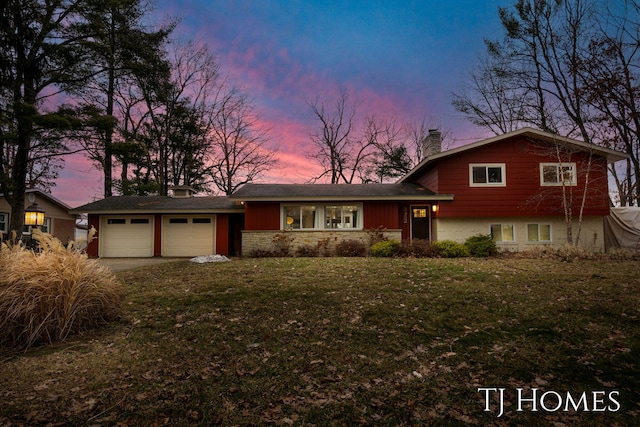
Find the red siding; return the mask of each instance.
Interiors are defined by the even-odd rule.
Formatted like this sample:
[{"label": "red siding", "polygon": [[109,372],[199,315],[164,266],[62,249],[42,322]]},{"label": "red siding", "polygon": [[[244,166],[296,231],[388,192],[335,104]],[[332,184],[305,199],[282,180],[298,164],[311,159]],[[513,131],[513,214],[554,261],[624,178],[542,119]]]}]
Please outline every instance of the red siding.
[{"label": "red siding", "polygon": [[374,229],[380,227],[391,229],[396,229],[400,228],[399,215],[399,208],[397,202],[363,202],[363,223],[364,229]]},{"label": "red siding", "polygon": [[[540,185],[540,163],[559,161],[552,154],[535,147],[525,139],[513,139],[492,144],[445,158],[438,163],[438,194],[454,194],[455,198],[452,202],[440,202],[438,216],[442,218],[450,217],[492,216],[562,215],[562,187],[549,187]],[[606,159],[598,156],[592,163],[589,175],[588,198],[583,215],[607,215],[609,211]],[[469,167],[470,163],[505,163],[506,172],[506,187],[469,187]],[[578,214],[585,182],[588,153],[574,153],[563,161],[577,163],[577,186],[566,187],[567,191],[573,191],[574,215]]]},{"label": "red siding", "polygon": [[99,244],[98,243],[100,237],[99,228],[99,223],[100,223],[99,219],[99,215],[95,215],[89,214],[88,217],[88,229],[90,230],[92,226],[96,229],[97,233],[93,241],[89,242],[87,246],[86,252],[89,257],[98,257]]},{"label": "red siding", "polygon": [[229,214],[217,214],[216,217],[216,234],[215,232],[216,240],[215,245],[216,253],[222,255],[229,255]]},{"label": "red siding", "polygon": [[438,177],[439,179],[438,170],[437,164],[434,168],[428,171],[422,176],[417,179],[416,182],[426,188],[436,193],[443,193],[439,190],[439,186]]},{"label": "red siding", "polygon": [[162,215],[156,214],[154,217],[154,247],[153,249],[154,257],[158,257],[162,256]]},{"label": "red siding", "polygon": [[245,202],[245,230],[280,230],[280,203],[276,202]]}]

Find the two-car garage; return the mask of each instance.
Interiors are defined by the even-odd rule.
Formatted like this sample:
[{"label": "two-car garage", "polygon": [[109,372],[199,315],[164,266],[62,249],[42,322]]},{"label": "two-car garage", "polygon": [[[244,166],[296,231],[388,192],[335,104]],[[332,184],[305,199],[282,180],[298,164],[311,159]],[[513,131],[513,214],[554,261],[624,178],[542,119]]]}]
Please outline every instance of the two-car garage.
[{"label": "two-car garage", "polygon": [[150,257],[155,256],[154,249],[161,248],[160,256],[175,257],[188,257],[211,254],[215,253],[215,237],[216,215],[209,214],[184,215],[123,215],[101,216],[99,230],[99,256],[104,257]]},{"label": "two-car garage", "polygon": [[76,208],[73,213],[87,215],[87,227],[97,229],[97,238],[87,244],[86,253],[92,257],[191,257],[214,254],[227,255],[239,254],[241,250],[241,234],[244,223],[244,206],[225,196],[211,196],[193,197],[189,191],[177,187],[172,190],[173,196],[150,195],[146,196],[125,195],[108,197]]}]

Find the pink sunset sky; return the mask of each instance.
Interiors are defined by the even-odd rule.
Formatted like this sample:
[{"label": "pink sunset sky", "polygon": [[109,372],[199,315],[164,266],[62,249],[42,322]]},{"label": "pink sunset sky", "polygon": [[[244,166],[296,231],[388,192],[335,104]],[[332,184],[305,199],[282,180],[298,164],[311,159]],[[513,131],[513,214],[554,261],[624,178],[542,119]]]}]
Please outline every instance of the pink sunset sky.
[{"label": "pink sunset sky", "polygon": [[[320,167],[305,156],[309,149],[310,135],[317,125],[308,103],[319,100],[330,106],[343,86],[357,106],[358,118],[369,114],[396,119],[400,122],[425,121],[450,133],[450,147],[467,144],[488,136],[487,132],[467,122],[451,105],[451,92],[460,88],[467,74],[484,50],[483,38],[498,39],[501,34],[497,8],[513,3],[505,0],[396,1],[315,1],[159,0],[152,21],[159,22],[169,17],[178,17],[179,23],[174,36],[182,40],[192,40],[207,44],[215,55],[224,72],[228,73],[250,94],[265,125],[271,129],[269,147],[277,151],[282,167],[263,176],[262,182],[301,183],[320,173]],[[66,158],[65,167],[51,193],[74,208],[102,197],[102,173],[80,154]]]}]

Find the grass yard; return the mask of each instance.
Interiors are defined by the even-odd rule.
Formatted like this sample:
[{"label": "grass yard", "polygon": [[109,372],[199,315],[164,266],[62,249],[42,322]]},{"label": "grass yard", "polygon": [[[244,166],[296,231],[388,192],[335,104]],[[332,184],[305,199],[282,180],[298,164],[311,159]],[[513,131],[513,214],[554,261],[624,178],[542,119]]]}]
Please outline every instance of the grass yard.
[{"label": "grass yard", "polygon": [[[479,259],[269,258],[235,260],[226,263],[198,264],[181,261],[116,274],[128,290],[123,315],[118,322],[55,345],[18,352],[0,349],[0,425],[176,426],[189,425],[373,425],[620,426],[640,425],[640,261],[593,260],[566,262],[550,259],[493,258]],[[545,396],[533,412],[532,404],[518,399],[518,393],[524,398]],[[478,391],[487,388],[503,388],[503,406],[498,393]],[[568,405],[567,393],[579,410]]]}]

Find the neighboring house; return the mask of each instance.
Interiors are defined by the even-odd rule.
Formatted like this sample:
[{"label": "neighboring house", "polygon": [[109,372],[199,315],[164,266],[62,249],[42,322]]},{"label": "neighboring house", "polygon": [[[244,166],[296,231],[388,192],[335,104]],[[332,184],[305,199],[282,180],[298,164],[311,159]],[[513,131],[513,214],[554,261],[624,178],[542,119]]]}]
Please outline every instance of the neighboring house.
[{"label": "neighboring house", "polygon": [[[29,207],[33,202],[37,203],[39,207],[45,211],[45,222],[41,229],[45,232],[50,233],[64,243],[70,240],[74,240],[77,215],[70,213],[71,207],[49,194],[37,189],[27,189],[25,196],[25,208]],[[10,238],[10,220],[11,208],[8,202],[4,196],[0,194],[0,233],[6,238]],[[31,233],[30,227],[25,226],[21,233],[27,235]]]},{"label": "neighboring house", "polygon": [[367,243],[374,230],[396,240],[418,239],[463,241],[475,234],[490,234],[500,247],[511,250],[523,250],[531,246],[567,243],[567,219],[570,215],[574,241],[580,228],[580,244],[596,251],[604,250],[604,219],[610,211],[607,165],[628,157],[623,153],[530,128],[526,128],[444,152],[433,152],[395,184],[246,184],[229,197],[187,197],[189,192],[172,197],[112,197],[76,208],[72,212],[89,214],[89,224],[98,229],[98,243],[89,244],[88,253],[94,256],[191,256],[209,253],[249,255],[253,250],[273,250],[276,242],[293,237],[290,249],[309,244],[330,254],[338,241],[356,239]]},{"label": "neighboring house", "polygon": [[338,185],[320,184],[294,185],[272,184],[246,184],[230,197],[245,204],[245,227],[243,233],[243,254],[255,249],[268,249],[279,232],[292,231],[293,247],[300,244],[333,244],[343,239],[366,239],[366,230],[385,228],[387,237],[399,240],[420,238],[463,242],[474,234],[491,234],[500,247],[512,250],[523,250],[534,245],[567,243],[565,207],[571,212],[574,240],[578,232],[578,218],[582,215],[580,227],[581,244],[597,251],[604,250],[603,217],[609,215],[609,200],[607,164],[627,158],[623,153],[529,128],[520,130],[429,156],[395,184]]},{"label": "neighboring house", "polygon": [[88,213],[88,228],[94,227],[97,231],[96,239],[88,244],[87,252],[90,256],[101,257],[150,257],[154,256],[177,257],[189,257],[216,253],[227,255],[240,254],[240,232],[243,220],[243,208],[226,197],[192,197],[189,187],[173,187],[173,196],[113,196],[72,209],[76,213]]}]

